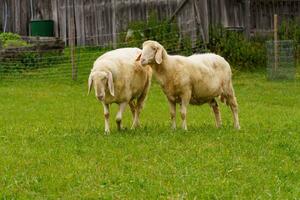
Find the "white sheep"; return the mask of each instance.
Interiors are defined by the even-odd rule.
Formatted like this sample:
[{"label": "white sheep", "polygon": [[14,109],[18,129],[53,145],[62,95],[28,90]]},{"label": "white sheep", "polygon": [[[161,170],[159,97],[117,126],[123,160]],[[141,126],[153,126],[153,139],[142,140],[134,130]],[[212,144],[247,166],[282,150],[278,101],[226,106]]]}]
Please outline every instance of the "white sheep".
[{"label": "white sheep", "polygon": [[231,80],[232,75],[230,66],[226,60],[222,57],[211,53],[194,55],[187,57],[175,55],[173,56],[168,54],[162,45],[155,41],[145,41],[143,45],[142,53],[137,58],[143,66],[149,65],[153,68],[153,72],[167,97],[170,107],[170,111],[172,123],[172,127],[176,129],[176,122],[175,118],[176,114],[176,102],[181,105],[182,128],[187,130],[186,119],[187,105],[190,104],[200,105],[205,103],[209,103],[215,115],[216,123],[217,128],[221,126],[221,117],[217,102],[214,98],[220,97],[222,102],[226,101],[226,104],[229,105],[232,111],[234,120],[234,125],[236,129],[240,128],[238,116],[238,106]]},{"label": "white sheep", "polygon": [[95,61],[88,80],[88,93],[90,93],[92,85],[94,86],[96,98],[103,103],[105,122],[105,131],[107,134],[110,130],[109,123],[109,105],[113,103],[119,104],[119,110],[117,114],[116,119],[118,130],[122,129],[122,115],[128,103],[134,118],[132,128],[134,128],[139,125],[139,115],[142,108],[151,83],[152,71],[149,66],[143,67],[135,60],[137,55],[141,53],[141,49],[135,48],[123,48],[115,50],[106,53],[101,56]]}]

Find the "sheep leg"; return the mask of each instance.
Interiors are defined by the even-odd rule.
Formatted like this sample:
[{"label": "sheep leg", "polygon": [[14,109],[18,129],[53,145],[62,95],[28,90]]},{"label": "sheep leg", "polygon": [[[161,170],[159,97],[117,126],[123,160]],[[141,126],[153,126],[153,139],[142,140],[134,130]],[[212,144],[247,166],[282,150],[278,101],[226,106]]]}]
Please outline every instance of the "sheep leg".
[{"label": "sheep leg", "polygon": [[146,98],[146,95],[142,95],[141,97],[137,99],[137,102],[135,108],[134,118],[133,123],[131,128],[133,129],[139,126],[140,124],[139,119],[140,113],[143,107],[145,98]]},{"label": "sheep leg", "polygon": [[127,103],[128,102],[122,102],[124,103],[120,103],[119,108],[119,110],[116,117],[116,121],[118,130],[121,130],[122,128],[122,115],[126,107]]},{"label": "sheep leg", "polygon": [[143,92],[139,98],[138,96],[137,102],[135,108],[134,120],[131,128],[133,129],[134,128],[140,126],[140,122],[139,119],[140,113],[144,105],[145,100],[151,84],[151,79],[150,81],[148,76],[147,78],[148,80],[146,85],[143,91]]},{"label": "sheep leg", "polygon": [[216,127],[219,128],[220,128],[222,123],[221,120],[221,116],[217,101],[214,99],[210,102],[210,106],[211,106],[215,116]]},{"label": "sheep leg", "polygon": [[140,125],[139,118],[140,113],[141,109],[141,106],[137,105],[135,110],[134,119],[133,123],[131,128],[133,129],[139,126]]},{"label": "sheep leg", "polygon": [[172,125],[172,127],[175,131],[176,127],[176,103],[172,101],[169,100],[170,113]]},{"label": "sheep leg", "polygon": [[104,110],[105,124],[105,133],[109,133],[110,132],[109,121],[109,104],[102,103],[103,105]]},{"label": "sheep leg", "polygon": [[186,117],[187,110],[187,106],[189,102],[188,100],[184,99],[182,99],[181,104],[181,110],[180,110],[182,122],[182,129],[187,130]]},{"label": "sheep leg", "polygon": [[138,126],[139,126],[139,117],[138,119],[139,115],[138,104],[136,104],[132,101],[130,101],[129,104],[132,114],[133,118],[133,122],[131,128],[132,129],[133,129]]},{"label": "sheep leg", "polygon": [[238,112],[238,106],[237,101],[235,96],[231,95],[230,94],[227,98],[228,105],[230,106],[233,116],[234,122],[234,126],[236,129],[240,129],[239,121]]},{"label": "sheep leg", "polygon": [[135,111],[136,107],[135,109],[136,106],[134,102],[135,101],[130,101],[129,103],[130,109],[133,117],[133,119],[135,115]]}]

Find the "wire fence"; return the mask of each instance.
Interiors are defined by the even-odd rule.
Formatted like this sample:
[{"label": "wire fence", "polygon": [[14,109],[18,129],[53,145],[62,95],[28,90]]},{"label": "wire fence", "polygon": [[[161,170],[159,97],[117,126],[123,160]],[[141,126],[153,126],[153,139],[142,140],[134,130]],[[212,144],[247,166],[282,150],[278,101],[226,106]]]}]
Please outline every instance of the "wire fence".
[{"label": "wire fence", "polygon": [[296,73],[296,65],[295,54],[294,50],[295,46],[294,42],[291,40],[280,40],[278,41],[268,41],[266,42],[267,48],[267,76],[269,80],[273,80],[284,79],[292,80],[295,79]]},{"label": "wire fence", "polygon": [[[143,42],[147,39],[157,40],[158,39],[155,37],[144,38],[142,32],[146,30],[141,30],[141,37],[138,39],[131,40],[127,32],[118,33],[120,40],[117,45],[109,44],[105,44],[94,46],[69,46],[58,48],[39,48],[42,46],[40,42],[36,43],[32,41],[32,38],[25,38],[31,47],[17,48],[0,49],[0,80],[5,81],[11,81],[23,79],[36,79],[59,80],[72,80],[72,76],[76,73],[76,80],[81,81],[86,80],[89,74],[95,60],[104,53],[115,48],[128,47],[137,47],[141,48]],[[175,39],[173,33],[164,32],[163,38],[166,49],[170,54],[189,54],[202,51],[199,47],[200,42],[196,43],[197,38],[185,37],[179,36]],[[180,31],[180,34],[185,35],[195,32],[195,29]],[[45,44],[52,41],[46,38],[41,42]],[[152,31],[161,28],[161,26],[152,27]],[[92,38],[99,36],[90,36]],[[189,38],[189,41],[184,39]]]},{"label": "wire fence", "polygon": [[[119,41],[115,44],[111,43],[107,43],[95,46],[65,46],[64,42],[60,43],[47,38],[37,42],[30,38],[25,38],[30,45],[29,47],[19,48],[0,49],[0,81],[13,81],[23,79],[30,79],[35,80],[39,79],[56,80],[72,80],[75,76],[77,81],[86,81],[95,60],[104,53],[115,48],[128,47],[137,47],[141,48],[143,42],[148,39],[157,40],[163,44],[169,54],[173,54],[190,55],[194,53],[201,53],[207,51],[205,44],[201,41],[201,37],[193,34],[197,31],[197,27],[185,30],[180,30],[180,35],[174,34],[174,32],[162,31],[164,25],[157,25],[147,29],[135,30],[135,34],[127,31],[122,32],[118,34]],[[278,44],[278,57],[275,61],[274,42],[267,42],[267,71],[269,79],[276,79],[281,78],[294,79],[296,72],[295,64],[296,62],[294,48],[295,46],[292,41],[281,41]],[[143,35],[146,31],[151,31],[156,32],[156,36],[146,37]],[[46,46],[49,43],[54,44],[55,48]],[[130,35],[138,35],[138,37],[132,39]],[[299,60],[300,55],[297,55],[298,59],[298,65],[300,65]],[[91,39],[99,36],[90,36]],[[66,38],[69,40],[75,39],[73,38]],[[168,24],[171,26],[174,24]]]}]

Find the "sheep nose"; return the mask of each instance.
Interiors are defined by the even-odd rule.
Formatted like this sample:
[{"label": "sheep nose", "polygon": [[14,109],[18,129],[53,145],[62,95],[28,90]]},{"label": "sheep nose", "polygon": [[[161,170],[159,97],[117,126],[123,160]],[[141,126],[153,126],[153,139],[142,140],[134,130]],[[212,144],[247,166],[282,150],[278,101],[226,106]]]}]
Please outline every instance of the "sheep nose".
[{"label": "sheep nose", "polygon": [[146,59],[142,58],[141,59],[141,64],[144,65],[146,64]]},{"label": "sheep nose", "polygon": [[104,99],[104,95],[100,94],[101,95],[97,95],[97,98],[102,101]]}]

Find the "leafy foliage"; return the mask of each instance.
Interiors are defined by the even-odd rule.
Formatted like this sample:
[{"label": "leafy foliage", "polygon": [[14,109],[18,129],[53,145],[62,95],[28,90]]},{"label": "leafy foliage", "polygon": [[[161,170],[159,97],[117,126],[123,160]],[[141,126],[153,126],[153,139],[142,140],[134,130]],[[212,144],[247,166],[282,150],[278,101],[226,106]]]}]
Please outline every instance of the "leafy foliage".
[{"label": "leafy foliage", "polygon": [[5,48],[10,48],[19,47],[28,46],[27,42],[21,39],[20,35],[8,32],[3,32],[5,33],[0,33],[0,42],[2,47]]},{"label": "leafy foliage", "polygon": [[294,47],[296,58],[298,61],[299,64],[300,62],[300,23],[295,20],[284,20],[281,25],[278,32],[280,40],[293,40],[295,45]]},{"label": "leafy foliage", "polygon": [[192,42],[189,37],[185,37],[180,34],[179,29],[176,23],[169,22],[166,20],[159,20],[157,16],[156,12],[152,12],[149,17],[146,21],[135,21],[129,24],[127,33],[121,33],[119,40],[119,47],[129,46],[136,47],[140,47],[143,42],[147,40],[154,40],[160,42],[165,48],[169,53],[180,53],[186,55],[190,55],[194,50],[192,47]]},{"label": "leafy foliage", "polygon": [[210,40],[208,46],[210,51],[221,55],[227,59],[234,68],[239,69],[254,70],[266,66],[266,50],[264,42],[260,42],[255,40],[247,40],[242,33],[234,32],[225,30],[222,26],[211,27],[210,36]]}]

